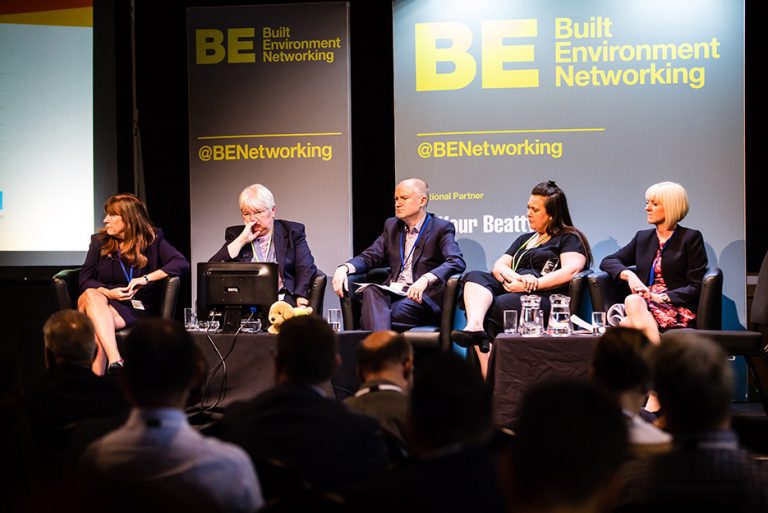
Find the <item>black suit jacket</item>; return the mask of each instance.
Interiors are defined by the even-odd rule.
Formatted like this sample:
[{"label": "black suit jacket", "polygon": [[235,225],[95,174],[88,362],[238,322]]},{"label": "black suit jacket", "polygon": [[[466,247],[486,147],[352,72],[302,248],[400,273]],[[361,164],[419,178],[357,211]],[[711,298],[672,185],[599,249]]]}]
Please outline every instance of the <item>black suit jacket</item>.
[{"label": "black suit jacket", "polygon": [[[668,289],[667,293],[673,305],[687,307],[695,311],[698,305],[703,277],[708,263],[702,235],[699,231],[678,225],[673,234],[668,240],[662,256],[662,274]],[[613,254],[604,258],[599,267],[617,281],[619,274],[632,265],[636,266],[636,274],[644,283],[649,284],[650,272],[659,243],[655,228],[638,231],[630,242]]]},{"label": "black suit jacket", "polygon": [[[292,296],[308,298],[317,270],[310,249],[306,241],[304,224],[282,220],[275,220],[273,224],[275,252],[278,264],[278,269],[283,281],[283,286]],[[252,245],[247,244],[242,247],[239,254],[234,258],[230,258],[227,246],[243,232],[244,225],[227,227],[225,234],[225,242],[221,249],[209,259],[209,262],[225,262],[229,261],[250,262],[253,257]]]},{"label": "black suit jacket", "polygon": [[[422,233],[413,251],[412,265],[414,281],[427,273],[433,273],[440,280],[426,289],[423,298],[437,316],[441,309],[444,286],[451,275],[464,272],[466,265],[461,250],[455,239],[455,229],[452,223],[430,214],[429,222],[422,227]],[[373,268],[387,266],[391,269],[385,283],[389,283],[399,276],[402,260],[400,252],[406,224],[395,216],[385,220],[383,232],[370,247],[348,262],[354,266],[356,272],[363,273]]]},{"label": "black suit jacket", "polygon": [[253,460],[258,470],[258,463],[271,459],[281,460],[310,483],[325,490],[338,491],[350,485],[364,481],[384,468],[389,461],[377,420],[370,417],[353,413],[341,403],[321,396],[318,391],[309,386],[288,384],[274,387],[250,401],[232,404],[212,434],[243,447]]}]

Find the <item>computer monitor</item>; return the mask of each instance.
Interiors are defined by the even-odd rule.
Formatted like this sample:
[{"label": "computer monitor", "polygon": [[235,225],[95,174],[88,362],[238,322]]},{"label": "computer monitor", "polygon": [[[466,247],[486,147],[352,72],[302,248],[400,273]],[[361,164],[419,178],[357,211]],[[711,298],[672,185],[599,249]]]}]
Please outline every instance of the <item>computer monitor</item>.
[{"label": "computer monitor", "polygon": [[198,264],[198,274],[197,315],[200,320],[208,320],[213,312],[220,315],[224,332],[232,332],[239,328],[240,321],[255,312],[255,317],[262,319],[264,326],[271,305],[278,299],[278,264],[271,262],[207,262]]}]

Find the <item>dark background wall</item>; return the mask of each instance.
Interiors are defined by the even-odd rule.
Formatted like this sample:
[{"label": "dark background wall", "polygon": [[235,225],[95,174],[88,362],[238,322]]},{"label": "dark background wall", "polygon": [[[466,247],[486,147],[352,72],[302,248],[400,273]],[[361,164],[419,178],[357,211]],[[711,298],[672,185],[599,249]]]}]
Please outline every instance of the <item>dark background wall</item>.
[{"label": "dark background wall", "polygon": [[[132,37],[131,3],[127,0],[95,0],[95,152],[96,172],[113,173],[117,191],[132,191],[134,187],[134,163],[132,119],[132,53],[135,57],[136,96],[147,202],[155,224],[163,228],[168,239],[186,255],[190,253],[189,212],[189,177],[186,68],[186,7],[272,3],[278,2],[202,0],[135,0]],[[392,214],[392,193],[394,182],[394,147],[392,33],[392,5],[390,0],[350,0],[350,30],[352,118],[353,247],[355,252],[361,251],[378,235],[384,219]],[[0,319],[5,327],[0,346],[17,354],[26,377],[42,367],[42,323],[55,307],[50,289],[50,277],[57,268],[0,268]],[[747,94],[746,113],[747,168],[746,173],[747,270],[756,274],[767,248],[766,218],[760,206],[759,153],[755,151],[757,133],[751,127],[763,101],[761,96]],[[748,2],[746,19],[747,57],[747,93],[751,92],[750,64],[754,58],[754,21],[749,17],[755,2]],[[191,304],[190,281],[184,280],[179,305]]]}]

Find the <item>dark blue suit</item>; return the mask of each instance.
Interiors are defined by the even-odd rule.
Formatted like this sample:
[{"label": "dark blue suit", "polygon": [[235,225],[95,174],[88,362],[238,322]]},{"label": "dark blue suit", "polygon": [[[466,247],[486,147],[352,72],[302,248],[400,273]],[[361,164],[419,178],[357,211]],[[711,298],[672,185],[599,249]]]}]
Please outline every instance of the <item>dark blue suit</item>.
[{"label": "dark blue suit", "polygon": [[[455,229],[452,223],[430,214],[428,219],[422,227],[422,232],[413,250],[412,265],[412,274],[414,282],[427,273],[431,273],[439,279],[424,291],[422,303],[417,303],[407,298],[392,299],[389,295],[375,287],[368,287],[363,291],[361,321],[362,328],[371,330],[390,329],[392,323],[414,326],[436,323],[440,316],[444,286],[451,275],[463,272],[466,267],[462,253],[455,239]],[[389,266],[391,272],[384,283],[389,283],[397,279],[402,265],[401,247],[404,242],[406,224],[395,216],[385,221],[383,232],[370,247],[348,262],[355,267],[355,272],[364,272],[377,267]]]},{"label": "dark blue suit", "polygon": [[[103,256],[99,253],[106,239],[106,234],[99,233],[92,235],[86,259],[80,271],[79,278],[80,294],[87,289],[103,287],[109,289],[127,286],[128,282],[116,254]],[[190,265],[187,259],[165,239],[162,229],[155,228],[155,240],[142,252],[148,259],[145,267],[133,270],[133,277],[139,277],[159,269],[171,276],[181,276],[189,271]],[[129,326],[140,318],[155,314],[160,301],[161,289],[158,282],[152,282],[139,289],[134,298],[141,301],[145,307],[144,311],[134,309],[129,301],[108,300],[110,304],[126,322]],[[131,272],[126,265],[126,272]]]},{"label": "dark blue suit", "polygon": [[[273,240],[279,273],[282,278],[284,291],[293,298],[298,297],[308,298],[317,271],[312,254],[306,240],[304,224],[282,220],[275,220],[273,227]],[[253,257],[253,250],[251,244],[245,244],[235,258],[230,258],[227,246],[243,232],[244,225],[227,227],[225,234],[225,242],[221,249],[209,259],[209,262],[225,262],[229,261],[250,262]]]},{"label": "dark blue suit", "polygon": [[[661,262],[662,274],[668,289],[667,293],[672,304],[677,307],[683,306],[696,312],[700,295],[702,281],[708,262],[702,235],[698,230],[686,228],[678,225],[673,234],[667,241]],[[636,276],[648,286],[651,268],[659,245],[656,229],[638,231],[630,242],[613,254],[604,258],[599,267],[616,280],[622,271],[633,265],[637,268]]]}]

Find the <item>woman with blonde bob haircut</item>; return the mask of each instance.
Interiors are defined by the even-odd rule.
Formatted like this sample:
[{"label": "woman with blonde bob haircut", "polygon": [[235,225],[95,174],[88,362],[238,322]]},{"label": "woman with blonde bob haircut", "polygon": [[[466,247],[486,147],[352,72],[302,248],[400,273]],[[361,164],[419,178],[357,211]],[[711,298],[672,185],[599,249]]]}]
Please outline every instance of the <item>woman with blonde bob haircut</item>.
[{"label": "woman with blonde bob haircut", "polygon": [[137,320],[151,315],[154,305],[159,304],[161,291],[155,282],[170,276],[178,276],[189,272],[189,261],[165,239],[162,230],[153,226],[144,203],[134,195],[125,193],[112,196],[104,204],[105,215],[104,228],[92,236],[85,262],[81,268],[79,282],[81,295],[78,300],[78,310],[85,313],[92,321],[95,329],[97,345],[97,354],[92,365],[93,372],[99,375],[117,372],[124,365],[117,347],[115,331],[134,324]]},{"label": "woman with blonde bob haircut", "polygon": [[[602,260],[600,268],[605,271],[615,280],[623,280],[628,283],[631,293],[624,301],[626,317],[621,321],[621,325],[641,330],[652,343],[658,344],[660,340],[660,330],[685,327],[694,327],[702,281],[708,263],[702,234],[697,230],[684,227],[678,224],[687,214],[689,209],[687,193],[680,184],[672,182],[660,182],[649,187],[646,192],[646,215],[648,224],[655,225],[652,229],[638,231],[627,245]],[[630,270],[629,266],[636,266],[636,271]]]}]

